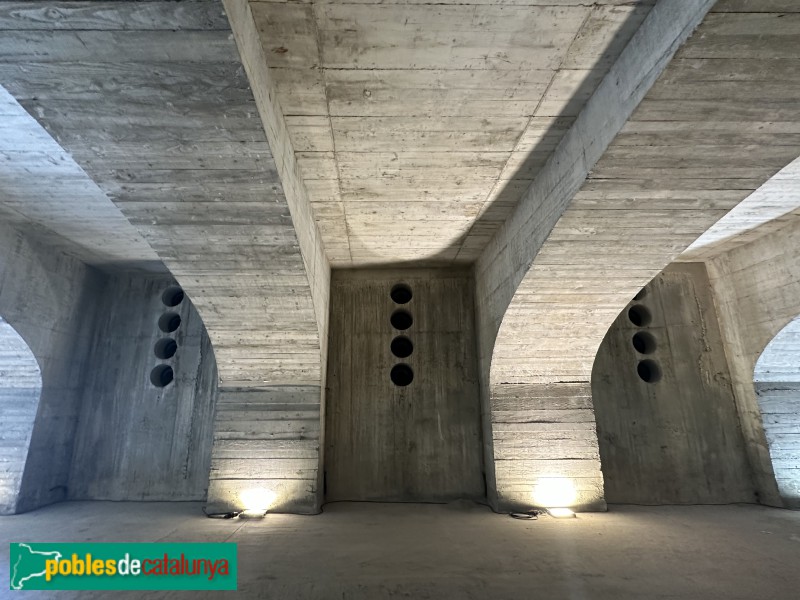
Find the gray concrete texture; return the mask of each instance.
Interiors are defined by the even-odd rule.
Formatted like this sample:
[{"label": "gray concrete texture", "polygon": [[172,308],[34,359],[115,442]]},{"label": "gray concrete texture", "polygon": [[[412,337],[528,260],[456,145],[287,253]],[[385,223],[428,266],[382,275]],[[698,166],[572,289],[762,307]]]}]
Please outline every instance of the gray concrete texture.
[{"label": "gray concrete texture", "polygon": [[22,338],[38,361],[43,383],[35,420],[27,423],[30,433],[25,467],[16,503],[17,510],[27,510],[66,498],[75,431],[79,417],[88,349],[91,345],[92,329],[90,320],[96,309],[96,297],[102,285],[102,275],[75,259],[52,249],[34,237],[15,228],[0,224],[0,313]]},{"label": "gray concrete texture", "polygon": [[0,317],[0,422],[2,426],[0,430],[0,514],[9,514],[14,513],[34,422],[42,387],[41,373],[35,357],[25,342],[13,328]]},{"label": "gray concrete texture", "polygon": [[[607,333],[598,351],[592,374],[592,397],[596,417],[606,501],[610,503],[677,504],[754,502],[758,499],[746,453],[712,295],[704,264],[683,263],[671,266],[652,280],[620,314]],[[630,311],[635,319],[644,319],[637,324],[631,321]]]},{"label": "gray concrete texture", "polygon": [[790,600],[796,598],[800,583],[800,513],[770,508],[740,505],[709,507],[649,507],[613,506],[609,513],[580,514],[574,519],[523,521],[491,513],[486,507],[465,503],[446,505],[337,503],[325,506],[325,513],[316,517],[268,514],[264,520],[212,520],[204,517],[195,503],[82,503],[68,502],[27,514],[4,518],[0,524],[0,581],[8,581],[8,541],[131,542],[229,542],[238,544],[239,592],[58,592],[0,592],[0,598],[56,598],[88,600],[122,597],[151,600],[220,598],[310,600],[406,598],[440,600],[530,600],[534,598],[581,600]]},{"label": "gray concrete texture", "polygon": [[[20,506],[30,507],[68,497],[71,456],[87,457],[110,444],[98,435],[109,419],[147,418],[147,394],[126,406],[82,405],[84,390],[113,392],[97,371],[91,381],[83,376],[98,363],[121,369],[124,353],[94,360],[91,316],[103,311],[100,276],[82,263],[31,242],[32,234],[79,237],[81,215],[60,195],[43,198],[29,176],[60,163],[79,190],[90,176],[94,201],[116,206],[94,225],[119,223],[119,211],[139,233],[121,256],[134,259],[142,237],[191,295],[215,348],[221,390],[215,422],[207,428],[208,403],[174,417],[166,404],[158,424],[175,423],[185,444],[212,439],[209,501],[236,509],[246,486],[276,488],[280,510],[314,512],[321,501],[330,261],[368,265],[393,257],[474,261],[482,428],[490,502],[526,506],[537,478],[554,472],[574,480],[582,507],[605,508],[590,386],[591,364],[603,334],[630,297],[716,220],[798,154],[796,90],[798,4],[785,0],[676,0],[586,3],[572,0],[525,5],[405,3],[229,2],[0,3],[0,81],[14,98],[0,97],[2,124],[24,122],[18,137],[29,150],[4,152],[2,165],[24,174],[7,180],[14,193],[1,199],[27,234],[0,232],[0,313],[17,329],[39,359],[45,379]],[[798,246],[795,232],[781,248],[742,245],[711,268],[729,368],[751,467],[765,502],[780,502],[752,383],[754,359],[780,327],[799,312],[794,289],[799,261],[786,259]],[[157,498],[171,477],[191,473],[178,496],[194,498],[207,450],[184,460],[181,443],[157,477],[131,494]],[[502,81],[556,115],[535,115],[520,104],[495,102],[502,116],[458,101],[508,88],[464,82],[464,70],[482,81]],[[127,451],[98,469],[105,491],[114,498],[140,463],[142,437],[122,435]],[[389,79],[400,88],[432,95],[434,107],[464,106],[471,115],[401,114],[424,103],[397,101],[374,71],[413,71]],[[427,196],[452,176],[458,200]],[[551,43],[544,55],[527,46],[540,33]],[[486,46],[507,45],[507,57],[496,60],[485,54]],[[413,46],[393,27],[401,22],[418,33]],[[64,150],[36,146],[45,129]],[[548,82],[538,92],[516,75],[538,77]],[[344,80],[319,88],[323,70]],[[336,41],[355,32],[361,48]],[[106,239],[80,252],[102,254]],[[463,190],[487,187],[476,202]],[[369,190],[376,178],[389,182],[389,189]],[[399,114],[364,114],[379,105]],[[499,204],[493,194],[500,186],[510,194]],[[574,113],[561,121],[560,100]],[[107,315],[122,328],[125,315]],[[758,312],[769,304],[769,324]],[[402,182],[421,186],[412,195]],[[117,372],[114,384],[131,381]],[[287,35],[286,46],[269,45]]]},{"label": "gray concrete texture", "polygon": [[796,318],[780,331],[770,342],[759,357],[754,373],[754,383],[773,468],[781,497],[785,506],[800,510],[800,318]]},{"label": "gray concrete texture", "polygon": [[[795,458],[791,458],[789,476],[778,481],[773,466],[770,446],[765,429],[774,415],[763,415],[754,386],[754,376],[758,358],[773,339],[800,314],[800,230],[795,223],[790,223],[715,257],[707,263],[708,271],[728,363],[741,426],[753,475],[760,493],[760,502],[775,506],[785,506],[779,487],[792,491],[789,498],[797,497],[798,479]],[[790,435],[784,440],[796,449],[797,434],[800,430],[796,422],[784,423],[781,433]],[[789,413],[790,421],[795,417]]]},{"label": "gray concrete texture", "polygon": [[[204,500],[208,482],[217,373],[213,350],[202,322],[188,297],[174,307],[166,307],[161,296],[175,282],[171,277],[131,271],[111,275],[88,266],[13,228],[0,228],[0,314],[13,326],[41,367],[42,386],[40,402],[27,411],[18,402],[2,421],[3,437],[16,430],[24,436],[12,444],[25,454],[21,485],[14,485],[14,498],[3,503],[11,510],[23,511],[68,498],[130,500],[150,499]],[[160,389],[151,383],[150,371],[160,363],[172,367],[175,381]],[[171,337],[179,346],[172,358],[160,359],[154,354],[157,341]],[[177,330],[167,333],[159,328],[159,318],[169,312],[181,317]]]},{"label": "gray concrete texture", "polygon": [[[326,500],[445,501],[460,498],[481,498],[485,496],[480,435],[480,409],[476,370],[472,279],[470,271],[453,269],[401,270],[334,270],[331,299],[331,339],[326,414],[327,437],[325,454]],[[394,384],[390,374],[397,365],[406,365],[413,371],[413,380],[407,387]],[[390,347],[397,338],[408,339],[414,347],[409,356],[397,357]],[[395,302],[390,294],[397,284],[406,286],[413,296],[405,303]],[[409,314],[410,326],[392,321],[393,315]]]}]

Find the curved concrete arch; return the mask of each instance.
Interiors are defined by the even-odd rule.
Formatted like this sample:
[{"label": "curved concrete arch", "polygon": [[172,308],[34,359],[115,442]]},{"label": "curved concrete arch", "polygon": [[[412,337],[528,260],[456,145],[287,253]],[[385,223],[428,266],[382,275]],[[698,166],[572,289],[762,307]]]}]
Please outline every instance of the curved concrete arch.
[{"label": "curved concrete arch", "polygon": [[765,412],[758,393],[759,382],[754,381],[758,363],[771,341],[794,322],[800,312],[800,220],[796,216],[779,229],[774,231],[769,223],[759,228],[763,234],[749,241],[713,258],[706,263],[718,313],[720,328],[730,369],[732,386],[750,463],[761,502],[769,505],[798,507],[791,502],[796,493],[789,482],[782,482],[773,464],[767,422],[782,419],[772,406]]},{"label": "curved concrete arch", "polygon": [[[515,213],[478,263],[477,283],[490,297],[481,325],[483,372],[487,377],[487,456],[493,456],[498,505],[505,506],[541,504],[534,494],[538,483],[564,477],[572,487],[569,504],[583,509],[604,509],[603,486],[591,399],[591,371],[594,357],[607,329],[634,294],[733,207],[800,154],[799,140],[782,138],[774,120],[800,123],[800,109],[790,104],[791,92],[780,87],[788,62],[767,49],[782,46],[788,29],[781,27],[778,13],[739,14],[722,4],[710,12],[660,76],[596,163],[588,157],[597,151],[595,138],[582,134],[575,147],[584,146],[582,161],[558,164],[558,152],[528,193],[539,205]],[[605,81],[585,109],[591,112],[603,96]],[[765,87],[773,91],[778,109],[762,101]],[[501,296],[511,289],[506,311],[497,311]],[[625,76],[611,71],[612,85],[620,86]],[[619,67],[639,40],[635,37],[620,59]],[[538,223],[540,234],[526,235],[530,222]],[[579,179],[583,167],[589,175],[570,188],[569,180]],[[521,273],[517,287],[507,271]],[[724,47],[732,35],[742,43]],[[642,28],[658,16],[654,10]]]},{"label": "curved concrete arch", "polygon": [[23,474],[42,388],[42,376],[39,364],[32,350],[19,333],[6,321],[0,316],[0,439],[3,443],[0,447],[0,514],[11,514],[15,512]]},{"label": "curved concrete arch", "polygon": [[779,328],[777,332],[762,349],[758,355],[753,373],[754,382],[766,383],[776,381],[800,381],[800,310],[797,316],[793,317],[781,327],[780,323],[786,321],[785,317],[773,323],[772,328]]},{"label": "curved concrete arch", "polygon": [[800,474],[797,470],[797,453],[800,448],[800,315],[784,326],[766,346],[759,357],[754,370],[754,387],[762,417],[763,426],[779,494],[785,506],[800,509]]},{"label": "curved concrete arch", "polygon": [[[2,83],[17,100],[61,144],[137,230],[185,290],[203,320],[214,349],[220,381],[215,420],[208,504],[221,509],[242,509],[242,493],[259,489],[276,495],[272,509],[315,513],[319,504],[321,416],[327,329],[327,304],[330,271],[278,104],[270,105],[269,82],[254,76],[260,49],[251,47],[254,38],[232,31],[230,21],[241,20],[246,3],[209,0],[177,6],[173,3],[118,2],[112,10],[96,12],[65,3],[49,24],[50,14],[36,16],[38,29],[31,31],[26,11],[17,11],[5,25],[10,40],[24,35],[25,43],[11,44]],[[52,89],[55,78],[70,82]],[[118,60],[120,50],[127,55],[123,65]]]}]

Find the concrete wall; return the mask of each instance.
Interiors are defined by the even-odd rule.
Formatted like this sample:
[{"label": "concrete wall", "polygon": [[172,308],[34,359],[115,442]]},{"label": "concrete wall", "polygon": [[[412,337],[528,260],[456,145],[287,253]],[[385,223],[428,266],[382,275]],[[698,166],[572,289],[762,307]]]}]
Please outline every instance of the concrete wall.
[{"label": "concrete wall", "polygon": [[[707,264],[719,316],[721,330],[729,363],[734,391],[751,466],[761,501],[766,504],[778,506],[793,506],[797,483],[794,474],[786,477],[786,471],[781,471],[781,477],[776,481],[777,470],[785,465],[777,462],[774,468],[770,444],[765,429],[775,425],[775,411],[770,407],[764,415],[754,388],[754,372],[758,358],[773,338],[800,313],[800,229],[794,223],[716,257]],[[796,419],[796,414],[784,417],[790,420]]]},{"label": "concrete wall", "polygon": [[[326,500],[446,501],[458,498],[481,498],[485,495],[482,471],[478,386],[475,351],[472,281],[468,271],[442,270],[334,271],[332,287],[330,360],[327,384]],[[413,381],[407,386],[395,386],[390,377],[392,368],[404,363],[413,369]],[[413,343],[413,352],[408,357],[396,357],[390,346],[397,336],[405,336]],[[389,295],[394,285],[408,284],[414,297],[405,304],[395,303]],[[395,310],[406,310],[414,321],[407,330],[396,329],[390,320]]]},{"label": "concrete wall", "polygon": [[[734,401],[729,372],[705,267],[702,263],[685,263],[671,266],[650,282],[622,312],[609,330],[598,351],[592,374],[592,394],[597,426],[606,500],[613,503],[658,504],[679,504],[749,502],[755,501],[754,489]],[[643,360],[643,368],[654,363],[661,372],[659,381],[645,382],[637,371]],[[636,326],[629,317],[629,309],[648,311],[652,319],[646,326]],[[638,350],[632,344],[635,335],[640,346]]]},{"label": "concrete wall", "polygon": [[[780,104],[780,121],[800,121],[800,108],[786,84],[791,62],[780,58],[793,28],[775,4],[755,14],[742,4],[718,3],[706,14],[712,2],[658,2],[521,202],[476,264],[483,374],[490,359],[489,387],[483,389],[489,411],[494,412],[494,398],[520,388],[530,407],[544,412],[530,414],[528,429],[519,434],[514,444],[533,448],[503,480],[497,470],[498,501],[506,506],[530,504],[530,488],[548,472],[561,471],[579,487],[577,507],[603,508],[601,463],[590,459],[561,461],[553,457],[553,441],[538,438],[543,429],[574,443],[583,440],[584,456],[597,449],[591,408],[585,405],[594,357],[607,329],[631,297],[728,211],[799,155],[798,139],[776,142],[781,127],[772,128]],[[555,404],[550,398],[568,396],[573,388],[575,402]],[[623,112],[642,99],[629,119]],[[620,130],[614,129],[621,114],[626,121]],[[762,101],[768,89],[770,104]]]},{"label": "concrete wall", "polygon": [[[591,362],[606,329],[628,297],[626,289],[636,290],[672,259],[667,255],[654,272],[637,267],[621,272],[618,244],[629,230],[604,232],[608,225],[626,221],[619,217],[564,225],[565,234],[552,243],[552,257],[540,258],[546,240],[599,160],[683,42],[691,35],[713,1],[665,1],[656,4],[520,201],[515,210],[487,246],[475,265],[484,444],[491,497],[500,508],[529,508],[532,490],[538,480],[554,474],[571,480],[578,490],[572,504],[582,508],[603,509],[602,482],[597,447],[590,395]],[[583,339],[576,346],[564,335],[581,327]],[[618,209],[612,189],[603,204]],[[595,315],[596,308],[609,309],[607,321]],[[630,198],[631,182],[625,182],[621,198]],[[506,458],[496,472],[492,456]],[[614,291],[605,299],[593,289],[602,286],[602,292]],[[594,214],[582,210],[581,219]],[[612,274],[621,281],[609,283]],[[603,260],[603,249],[612,255]]]},{"label": "concrete wall", "polygon": [[[0,314],[25,342],[41,368],[41,394],[37,409],[33,386],[4,378],[0,399],[10,390],[26,394],[27,407],[21,406],[16,394],[13,415],[5,413],[0,425],[1,449],[23,453],[18,462],[25,470],[9,478],[3,476],[3,512],[22,512],[64,499],[144,499],[201,500],[205,497],[208,480],[217,374],[214,355],[203,324],[188,298],[174,308],[165,308],[160,295],[173,281],[171,277],[123,272],[111,275],[94,269],[16,229],[0,225]],[[172,365],[176,381],[163,388],[156,388],[150,381],[150,370],[160,362]],[[153,354],[156,340],[173,336],[180,346],[172,359],[160,360]],[[181,325],[173,335],[160,331],[156,322],[165,311],[174,311],[182,317]],[[21,473],[19,495],[7,492]]]},{"label": "concrete wall", "polygon": [[[93,335],[87,365],[69,483],[69,498],[75,499],[144,500],[205,500],[209,474],[214,410],[217,388],[217,369],[211,344],[200,317],[188,297],[172,308],[162,303],[162,293],[175,283],[170,276],[148,276],[132,273],[106,277],[97,311],[92,314]],[[162,364],[172,366],[175,380],[164,387],[158,387],[150,381],[151,369]],[[156,342],[166,339],[174,339],[179,347],[172,358],[160,359],[154,353]],[[158,326],[159,318],[168,312],[181,316],[180,326],[173,333],[164,333]]]},{"label": "concrete wall", "polygon": [[41,373],[35,357],[25,342],[13,328],[0,317],[0,424],[0,507],[0,514],[10,514],[14,512],[21,482],[33,425],[41,393],[42,385]]},{"label": "concrete wall", "polygon": [[[274,267],[258,287],[241,283],[242,295],[260,315],[253,319],[262,329],[251,336],[251,357],[239,357],[236,363],[251,365],[242,371],[234,364],[220,370],[222,377],[215,428],[209,500],[210,510],[242,509],[246,496],[269,497],[272,511],[311,513],[319,511],[322,491],[324,388],[328,334],[330,268],[280,104],[248,2],[224,0],[223,5],[232,26],[236,47],[249,82],[248,102],[252,93],[269,150],[272,178],[280,197],[259,210],[290,212],[292,229],[282,234],[284,246],[266,255],[262,246],[255,251],[263,258],[256,274],[244,274],[244,279],[259,280],[266,262]],[[229,318],[218,327],[209,327],[211,334],[229,345],[242,335],[237,318]]]},{"label": "concrete wall", "polygon": [[[42,379],[42,388],[35,421],[27,421],[30,438],[26,462],[15,511],[22,512],[66,498],[75,431],[78,419],[88,352],[92,337],[91,315],[96,311],[96,298],[102,284],[102,276],[82,263],[60,252],[56,252],[18,230],[0,224],[0,314],[23,338],[40,364]],[[0,428],[8,426],[4,420]]]},{"label": "concrete wall", "polygon": [[780,496],[787,507],[800,509],[800,318],[796,318],[773,338],[761,355],[756,365],[754,374],[755,388],[763,420],[763,424]]},{"label": "concrete wall", "polygon": [[[90,6],[58,1],[45,11],[23,8],[2,12],[5,69],[0,69],[3,85],[58,142],[134,226],[191,297],[212,339],[220,379],[219,420],[215,426],[215,439],[226,443],[213,449],[209,498],[210,507],[242,508],[241,491],[255,486],[281,492],[274,509],[313,512],[318,508],[319,456],[299,475],[279,461],[286,454],[272,445],[274,429],[287,425],[280,405],[295,402],[297,387],[302,388],[303,406],[321,419],[329,269],[309,205],[304,205],[302,180],[298,178],[293,149],[285,144],[285,125],[278,106],[269,106],[270,92],[254,75],[263,61],[249,51],[261,52],[257,31],[242,38],[238,26],[235,39],[225,8],[234,22],[247,10],[247,2],[198,1],[186,2],[116,2]],[[299,452],[315,451],[313,444]]]}]

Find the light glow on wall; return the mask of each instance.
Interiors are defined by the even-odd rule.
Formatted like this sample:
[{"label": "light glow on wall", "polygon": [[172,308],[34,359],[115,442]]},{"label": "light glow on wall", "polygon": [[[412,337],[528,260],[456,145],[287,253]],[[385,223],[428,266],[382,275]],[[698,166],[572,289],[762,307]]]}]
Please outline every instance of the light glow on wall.
[{"label": "light glow on wall", "polygon": [[538,479],[533,488],[533,500],[535,505],[548,508],[557,507],[568,507],[574,505],[577,499],[577,491],[573,482],[570,478],[559,476],[545,476]]},{"label": "light glow on wall", "polygon": [[240,499],[244,509],[242,516],[249,517],[263,517],[276,500],[278,494],[273,491],[263,488],[249,488],[241,492]]}]

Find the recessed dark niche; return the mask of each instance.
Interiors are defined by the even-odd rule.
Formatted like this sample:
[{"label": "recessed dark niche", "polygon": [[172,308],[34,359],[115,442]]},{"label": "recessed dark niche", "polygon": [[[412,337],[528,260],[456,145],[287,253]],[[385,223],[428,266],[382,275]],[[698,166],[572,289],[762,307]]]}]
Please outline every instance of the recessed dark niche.
[{"label": "recessed dark niche", "polygon": [[651,312],[643,305],[633,305],[628,311],[628,317],[631,323],[638,327],[643,327],[649,325],[652,320]]},{"label": "recessed dark niche", "polygon": [[168,385],[174,380],[174,372],[171,366],[165,365],[158,365],[150,372],[150,380],[153,385],[160,388],[166,387]]},{"label": "recessed dark niche", "polygon": [[165,333],[170,333],[175,331],[181,326],[181,317],[177,313],[171,312],[166,312],[158,319],[158,326],[161,331]]},{"label": "recessed dark niche", "polygon": [[177,342],[171,338],[162,338],[155,343],[154,352],[157,358],[162,359],[168,359],[174,356],[178,347]]},{"label": "recessed dark niche", "polygon": [[647,296],[647,292],[646,288],[642,288],[634,297],[633,299],[634,301],[638,301],[642,299],[646,296]]},{"label": "recessed dark niche", "polygon": [[655,337],[648,332],[640,331],[633,335],[631,340],[634,348],[638,353],[647,355],[655,352],[657,345]]},{"label": "recessed dark niche", "polygon": [[406,304],[412,299],[413,295],[411,289],[408,285],[400,283],[393,286],[390,292],[390,296],[393,301],[398,304]]},{"label": "recessed dark niche", "polygon": [[393,312],[390,318],[390,323],[395,329],[402,330],[407,330],[413,323],[413,317],[407,310],[400,309]]},{"label": "recessed dark niche", "polygon": [[393,355],[399,358],[406,358],[412,354],[414,347],[412,341],[408,338],[404,336],[397,336],[392,340],[390,348]]},{"label": "recessed dark niche", "polygon": [[400,387],[404,387],[409,385],[413,382],[414,375],[413,371],[409,365],[405,364],[398,364],[393,367],[390,373],[391,382]]},{"label": "recessed dark niche", "polygon": [[637,373],[642,380],[648,383],[657,383],[662,377],[662,372],[660,366],[655,361],[648,359],[639,362],[637,366]]},{"label": "recessed dark niche", "polygon": [[171,307],[179,305],[185,299],[185,294],[180,286],[169,286],[163,293],[161,298],[164,305]]}]

